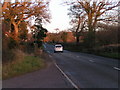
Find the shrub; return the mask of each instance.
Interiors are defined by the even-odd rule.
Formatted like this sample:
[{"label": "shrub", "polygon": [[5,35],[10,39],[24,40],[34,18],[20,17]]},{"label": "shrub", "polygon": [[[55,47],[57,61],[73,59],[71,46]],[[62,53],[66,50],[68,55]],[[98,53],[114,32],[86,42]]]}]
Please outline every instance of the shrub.
[{"label": "shrub", "polygon": [[3,63],[13,60],[15,55],[12,50],[6,49],[7,50],[2,50],[2,61]]},{"label": "shrub", "polygon": [[9,50],[10,49],[16,48],[18,44],[17,41],[10,37],[8,43]]},{"label": "shrub", "polygon": [[112,45],[108,45],[97,48],[94,49],[95,52],[119,52],[120,48],[120,45],[116,44],[110,44]]}]

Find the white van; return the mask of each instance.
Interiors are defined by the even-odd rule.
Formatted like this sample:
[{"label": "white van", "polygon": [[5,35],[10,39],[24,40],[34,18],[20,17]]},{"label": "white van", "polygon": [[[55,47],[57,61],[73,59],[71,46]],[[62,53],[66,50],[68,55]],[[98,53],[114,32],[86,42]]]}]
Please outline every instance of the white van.
[{"label": "white van", "polygon": [[60,44],[56,44],[54,48],[54,53],[59,52],[63,52],[63,46]]}]

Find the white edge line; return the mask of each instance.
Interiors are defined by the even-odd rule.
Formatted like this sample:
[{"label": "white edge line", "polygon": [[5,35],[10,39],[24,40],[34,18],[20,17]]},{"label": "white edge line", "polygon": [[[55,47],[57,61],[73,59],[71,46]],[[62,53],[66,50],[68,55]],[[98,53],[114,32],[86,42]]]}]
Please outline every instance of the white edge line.
[{"label": "white edge line", "polygon": [[52,57],[50,54],[49,57]]},{"label": "white edge line", "polygon": [[[53,61],[53,62],[57,68],[65,77],[72,85],[74,87],[78,90],[80,90],[80,88],[77,88],[79,87],[75,84],[73,82],[62,70],[63,69],[60,69],[58,65],[57,65],[55,61]],[[52,57],[50,54],[49,57]],[[48,50],[47,52],[49,52]]]},{"label": "white edge line", "polygon": [[113,66],[114,69],[119,70],[120,70],[120,68],[114,67]]},{"label": "white edge line", "polygon": [[44,48],[46,48],[45,44],[44,46],[43,44]]},{"label": "white edge line", "polygon": [[71,79],[60,69],[58,65],[54,62],[55,65],[66,78],[73,86],[74,87],[78,90],[80,90],[77,85],[75,85]]}]

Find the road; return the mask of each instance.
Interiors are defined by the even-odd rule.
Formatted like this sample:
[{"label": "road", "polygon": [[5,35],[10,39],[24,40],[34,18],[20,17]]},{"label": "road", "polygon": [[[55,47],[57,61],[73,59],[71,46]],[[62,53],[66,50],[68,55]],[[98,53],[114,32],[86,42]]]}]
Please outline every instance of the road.
[{"label": "road", "polygon": [[118,74],[120,70],[118,67],[118,60],[116,59],[112,59],[99,56],[88,54],[83,53],[71,52],[66,50],[65,49],[63,53],[54,53],[54,45],[44,44],[45,51],[49,53],[49,55],[54,61],[57,65],[69,78],[77,87],[82,88],[118,88]]}]

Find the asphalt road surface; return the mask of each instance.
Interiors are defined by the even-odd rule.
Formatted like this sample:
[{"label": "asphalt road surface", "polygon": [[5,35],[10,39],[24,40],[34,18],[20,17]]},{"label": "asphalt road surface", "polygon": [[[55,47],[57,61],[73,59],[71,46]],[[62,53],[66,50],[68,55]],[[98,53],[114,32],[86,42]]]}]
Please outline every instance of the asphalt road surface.
[{"label": "asphalt road surface", "polygon": [[119,88],[119,81],[118,74],[120,70],[118,66],[118,60],[116,59],[112,59],[99,56],[88,54],[83,53],[71,52],[66,50],[65,49],[63,53],[54,53],[54,45],[44,44],[45,51],[49,53],[49,55],[54,61],[57,65],[69,78],[77,87],[82,88]]}]

